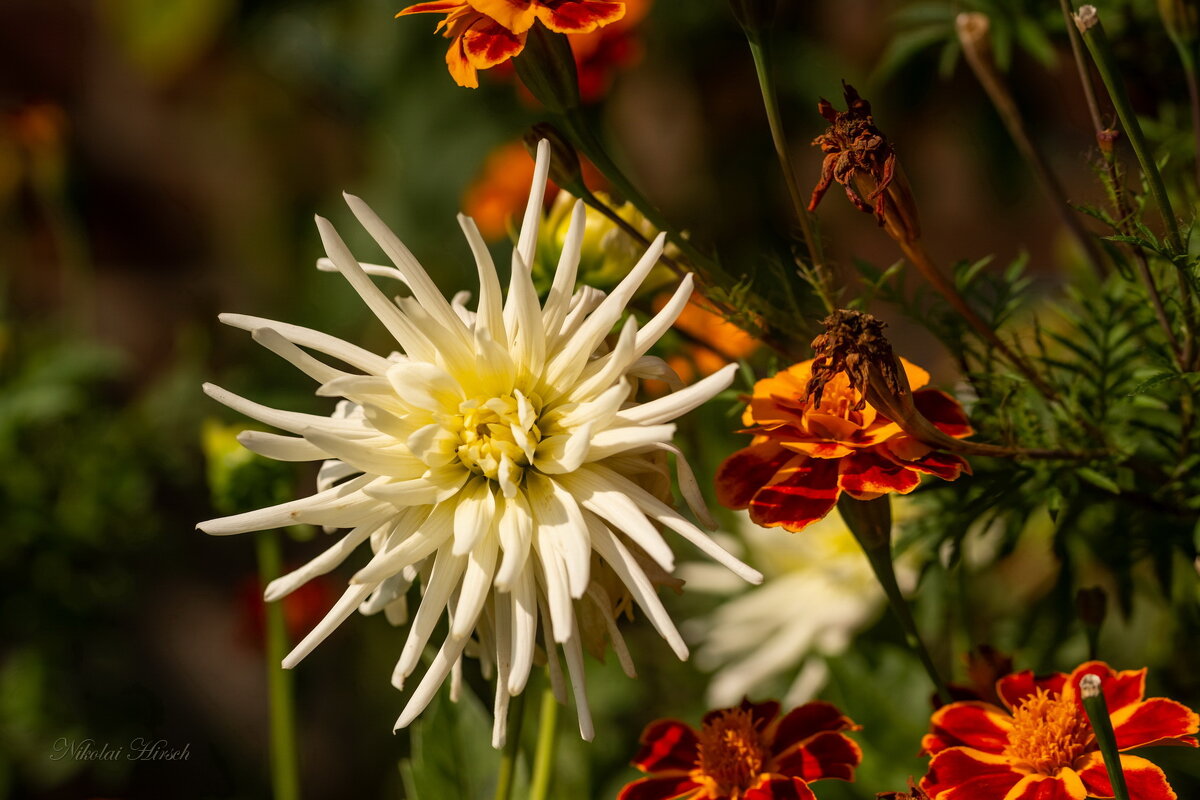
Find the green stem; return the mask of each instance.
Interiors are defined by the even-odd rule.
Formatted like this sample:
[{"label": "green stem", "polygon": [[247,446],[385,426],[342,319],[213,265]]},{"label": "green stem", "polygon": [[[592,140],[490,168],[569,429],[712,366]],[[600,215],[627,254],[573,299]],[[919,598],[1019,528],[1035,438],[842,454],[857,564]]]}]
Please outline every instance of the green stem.
[{"label": "green stem", "polygon": [[1183,252],[1182,239],[1163,180],[1135,113],[1116,64],[1116,60],[1098,14],[1093,6],[1083,6],[1075,16],[1075,21],[1091,55],[1145,176],[1148,186],[1163,219],[1170,244],[1177,254]]},{"label": "green stem", "polygon": [[908,604],[900,589],[896,578],[891,547],[891,522],[890,501],[887,495],[870,501],[858,501],[844,494],[838,502],[839,511],[866,555],[874,573],[889,602],[891,608],[900,623],[908,646],[917,655],[935,688],[939,702],[943,705],[950,703],[952,699],[946,685],[920,635]]},{"label": "green stem", "polygon": [[558,703],[548,682],[542,693],[538,735],[530,787],[529,800],[546,800],[553,775],[557,736]]},{"label": "green stem", "polygon": [[[508,712],[508,728],[506,734],[505,745],[501,756],[495,800],[510,800],[520,749],[520,736],[524,717],[525,693],[523,692],[514,697]],[[504,691],[503,687],[497,686],[497,691]]]},{"label": "green stem", "polygon": [[1089,673],[1082,678],[1080,686],[1083,705],[1090,722],[1109,777],[1115,800],[1131,800],[1122,767],[1109,711],[1102,690],[1100,677]]},{"label": "green stem", "polygon": [[[269,702],[270,726],[271,780],[274,800],[300,800],[300,789],[294,719],[294,705],[291,673],[281,667],[281,663],[289,649],[282,602],[265,603],[265,653]],[[282,554],[279,530],[271,530],[259,534],[256,539],[260,579],[264,586],[281,574]]]},{"label": "green stem", "polygon": [[788,191],[813,267],[812,284],[828,312],[832,313],[838,307],[833,289],[833,276],[823,257],[820,240],[814,230],[813,220],[800,191],[783,127],[773,75],[770,47],[765,39],[747,33],[748,40],[775,150]]}]

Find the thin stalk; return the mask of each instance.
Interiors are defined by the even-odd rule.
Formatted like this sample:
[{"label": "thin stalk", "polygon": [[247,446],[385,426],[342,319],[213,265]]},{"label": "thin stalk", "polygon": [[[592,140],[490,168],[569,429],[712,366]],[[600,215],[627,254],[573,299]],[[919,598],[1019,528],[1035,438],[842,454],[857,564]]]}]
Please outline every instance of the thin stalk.
[{"label": "thin stalk", "polygon": [[917,656],[935,688],[939,702],[943,705],[950,703],[952,699],[945,683],[920,635],[909,606],[900,589],[896,578],[891,547],[891,524],[890,501],[887,495],[870,501],[858,501],[844,494],[838,503],[839,511],[866,555],[874,573],[889,602],[890,607],[900,623],[908,646]]},{"label": "thin stalk", "polygon": [[1197,59],[1192,45],[1176,39],[1175,43],[1182,64],[1189,96],[1192,123],[1195,146],[1195,165],[1197,185],[1200,188],[1200,84],[1197,77]]},{"label": "thin stalk", "polygon": [[1068,231],[1080,247],[1092,268],[1103,277],[1105,271],[1104,259],[1094,238],[1084,227],[1071,206],[1062,183],[1052,169],[1046,156],[1031,137],[1016,102],[991,58],[988,17],[981,13],[962,13],[956,18],[958,35],[966,60],[989,98],[1018,149],[1029,164],[1042,188]]},{"label": "thin stalk", "polygon": [[1102,690],[1100,678],[1093,674],[1086,674],[1081,680],[1080,687],[1083,705],[1090,722],[1109,777],[1115,800],[1131,800],[1122,767],[1109,711]]},{"label": "thin stalk", "polygon": [[[508,714],[508,726],[498,774],[495,800],[510,800],[520,749],[520,735],[523,724],[525,700],[525,693],[523,692],[513,698]],[[504,691],[503,687],[497,686],[497,691]]]},{"label": "thin stalk", "polygon": [[1068,33],[1068,37],[1089,112],[1098,136],[1105,127],[1102,123],[1097,98],[1084,55],[1080,34],[1073,22],[1073,11],[1070,0],[1060,0],[1060,5]]},{"label": "thin stalk", "polygon": [[548,683],[542,693],[538,734],[529,795],[529,800],[546,800],[553,776],[557,736],[558,704],[551,687]]},{"label": "thin stalk", "polygon": [[[294,703],[291,672],[282,668],[281,663],[289,650],[289,646],[282,602],[264,603],[265,627],[265,656],[268,689],[271,767],[271,781],[274,800],[300,800],[300,788],[294,717]],[[281,574],[282,554],[279,530],[271,530],[259,534],[256,538],[257,556],[261,581],[264,586]]]},{"label": "thin stalk", "polygon": [[1182,237],[1164,183],[1127,93],[1108,39],[1094,6],[1084,5],[1075,16],[1075,22],[1091,55],[1145,176],[1151,193],[1162,217],[1171,247],[1177,253],[1183,253]]},{"label": "thin stalk", "polygon": [[796,217],[812,264],[814,281],[810,282],[829,313],[837,309],[833,275],[823,255],[820,239],[814,229],[813,219],[801,194],[784,131],[773,74],[770,48],[765,38],[748,35],[748,40],[775,150]]}]

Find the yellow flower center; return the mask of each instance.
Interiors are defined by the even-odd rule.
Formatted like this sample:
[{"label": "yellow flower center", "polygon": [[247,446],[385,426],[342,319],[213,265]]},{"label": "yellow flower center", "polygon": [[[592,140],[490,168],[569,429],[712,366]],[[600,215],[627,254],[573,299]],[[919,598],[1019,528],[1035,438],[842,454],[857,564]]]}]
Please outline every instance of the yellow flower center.
[{"label": "yellow flower center", "polygon": [[519,483],[525,468],[533,461],[536,448],[542,437],[537,424],[540,403],[518,392],[514,395],[488,398],[475,398],[462,403],[450,426],[457,434],[456,452],[462,464],[477,474],[495,480],[503,471],[513,470],[511,477]]},{"label": "yellow flower center", "polygon": [[738,798],[747,789],[752,787],[764,770],[767,754],[749,711],[737,708],[723,711],[713,719],[705,723],[699,737],[697,770],[693,777],[706,788],[710,798]]},{"label": "yellow flower center", "polygon": [[1092,739],[1092,731],[1086,717],[1073,699],[1039,689],[1035,695],[1029,698],[1013,712],[1013,728],[1009,735],[1005,754],[1019,768],[1046,775],[1056,775],[1062,768],[1070,766],[1087,748]]}]

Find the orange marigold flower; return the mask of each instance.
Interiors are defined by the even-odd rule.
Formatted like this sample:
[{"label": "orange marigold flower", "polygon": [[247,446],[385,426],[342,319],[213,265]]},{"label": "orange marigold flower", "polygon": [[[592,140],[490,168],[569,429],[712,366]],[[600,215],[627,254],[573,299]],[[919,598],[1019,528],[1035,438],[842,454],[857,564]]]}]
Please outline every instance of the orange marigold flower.
[{"label": "orange marigold flower", "polygon": [[[997,681],[997,692],[1005,708],[982,702],[957,702],[938,709],[931,718],[931,731],[922,742],[923,750],[934,756],[920,787],[934,800],[1083,800],[1087,797],[1110,798],[1114,796],[1101,755],[1082,703],[1079,684],[1086,674],[1099,676],[1120,751],[1153,744],[1197,747],[1198,715],[1178,702],[1164,698],[1144,698],[1146,669],[1115,672],[1104,662],[1092,661],[1077,667],[1070,675],[1059,673],[1039,678],[1027,671],[1006,676]],[[1162,770],[1144,758],[1122,754],[1119,759],[1132,797],[1138,800],[1176,800]]]},{"label": "orange marigold flower", "polygon": [[[749,508],[751,519],[760,526],[799,531],[832,511],[842,492],[864,501],[892,492],[906,494],[918,487],[921,474],[928,474],[954,481],[970,465],[958,455],[938,451],[903,431],[899,425],[866,402],[844,371],[836,374],[824,385],[819,403],[814,404],[808,390],[814,362],[810,359],[757,383],[742,420],[754,437],[750,445],[727,458],[717,473],[717,497],[722,504],[733,509]],[[960,405],[945,392],[921,388],[929,382],[928,372],[901,358],[916,409],[945,434],[961,439],[973,432]]]},{"label": "orange marigold flower", "polygon": [[830,703],[812,702],[799,707],[777,720],[781,705],[774,700],[756,704],[744,699],[740,706],[710,711],[703,719],[699,732],[679,720],[659,720],[647,726],[640,739],[642,746],[632,764],[649,775],[625,786],[618,796],[619,800],[816,800],[808,784],[821,779],[854,780],[854,769],[861,761],[860,747],[842,732],[859,728]]},{"label": "orange marigold flower", "polygon": [[523,50],[527,33],[534,23],[539,21],[551,31],[567,34],[588,33],[621,18],[625,12],[624,3],[604,0],[435,0],[409,6],[398,13],[396,17],[422,13],[445,13],[445,18],[438,23],[436,30],[452,42],[446,57],[450,74],[461,87],[478,88],[477,70],[491,68],[516,56]]}]

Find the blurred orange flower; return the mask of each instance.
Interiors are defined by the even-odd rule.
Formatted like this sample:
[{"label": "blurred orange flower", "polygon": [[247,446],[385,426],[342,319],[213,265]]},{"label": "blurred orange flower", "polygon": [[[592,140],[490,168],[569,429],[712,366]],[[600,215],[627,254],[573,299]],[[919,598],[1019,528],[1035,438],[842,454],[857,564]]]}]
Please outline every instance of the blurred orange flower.
[{"label": "blurred orange flower", "polygon": [[567,34],[586,34],[620,19],[625,15],[625,3],[602,0],[434,0],[409,6],[398,13],[396,17],[422,13],[445,13],[445,18],[438,23],[436,30],[452,41],[446,57],[450,74],[461,87],[478,88],[478,70],[491,68],[516,56],[523,50],[528,31],[537,20],[552,31]]},{"label": "blurred orange flower", "polygon": [[[809,389],[813,360],[808,360],[757,383],[743,418],[747,433],[755,434],[750,445],[727,458],[717,472],[717,493],[720,503],[732,509],[749,508],[751,520],[760,525],[798,531],[831,512],[843,491],[859,501],[873,499],[887,493],[907,494],[919,485],[921,473],[953,480],[970,467],[962,457],[936,450],[903,431],[899,425],[865,401],[844,372],[837,373],[825,386],[818,405],[813,405]],[[921,389],[931,378],[925,370],[901,358],[916,409],[947,435],[962,439],[973,432],[961,407],[952,397],[934,389]]]},{"label": "blurred orange flower", "polygon": [[[731,361],[747,357],[757,350],[760,344],[759,340],[705,306],[703,299],[694,296],[678,317],[675,327],[685,333],[692,341],[686,345],[681,353],[667,357],[667,362],[686,384],[698,375],[702,377],[712,374]],[[660,310],[670,298],[670,294],[663,294],[655,298],[653,305],[655,311]]]}]

